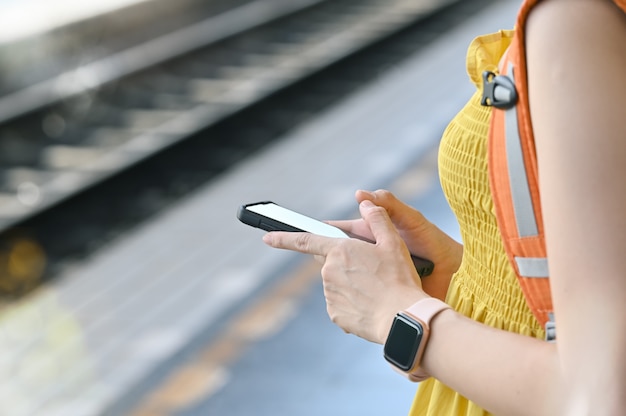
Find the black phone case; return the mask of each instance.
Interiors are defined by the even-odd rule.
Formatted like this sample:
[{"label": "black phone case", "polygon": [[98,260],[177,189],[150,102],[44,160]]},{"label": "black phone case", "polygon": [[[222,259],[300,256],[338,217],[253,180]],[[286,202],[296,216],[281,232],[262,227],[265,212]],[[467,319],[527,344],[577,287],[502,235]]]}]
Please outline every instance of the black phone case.
[{"label": "black phone case", "polygon": [[273,203],[270,201],[260,202],[251,204],[247,204],[240,207],[237,214],[238,219],[242,222],[253,227],[268,231],[280,231],[299,232],[303,232],[303,230],[254,212],[248,210],[247,207],[253,205],[266,204]]}]

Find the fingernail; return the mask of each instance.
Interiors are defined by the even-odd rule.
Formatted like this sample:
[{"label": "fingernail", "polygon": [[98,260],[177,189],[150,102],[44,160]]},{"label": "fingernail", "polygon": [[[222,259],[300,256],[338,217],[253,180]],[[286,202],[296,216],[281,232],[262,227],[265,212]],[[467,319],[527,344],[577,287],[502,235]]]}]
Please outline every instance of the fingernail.
[{"label": "fingernail", "polygon": [[376,206],[369,200],[363,200],[360,205],[364,208],[370,208]]},{"label": "fingernail", "polygon": [[264,243],[270,245],[272,245],[273,239],[272,235],[270,233],[266,233],[262,238]]}]

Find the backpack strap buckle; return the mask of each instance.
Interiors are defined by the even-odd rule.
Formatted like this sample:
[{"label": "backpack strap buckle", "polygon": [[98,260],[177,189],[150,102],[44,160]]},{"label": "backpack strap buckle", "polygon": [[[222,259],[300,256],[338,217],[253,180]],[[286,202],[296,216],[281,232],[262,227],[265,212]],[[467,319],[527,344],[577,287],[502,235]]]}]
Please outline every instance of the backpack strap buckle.
[{"label": "backpack strap buckle", "polygon": [[481,101],[481,105],[486,106],[492,106],[501,109],[508,109],[515,106],[518,100],[518,94],[513,81],[507,75],[498,75],[491,71],[484,71],[482,75],[483,81],[483,95]]},{"label": "backpack strap buckle", "polygon": [[551,342],[555,342],[556,340],[556,325],[554,315],[553,313],[549,313],[549,320],[546,322],[545,327],[546,341]]}]

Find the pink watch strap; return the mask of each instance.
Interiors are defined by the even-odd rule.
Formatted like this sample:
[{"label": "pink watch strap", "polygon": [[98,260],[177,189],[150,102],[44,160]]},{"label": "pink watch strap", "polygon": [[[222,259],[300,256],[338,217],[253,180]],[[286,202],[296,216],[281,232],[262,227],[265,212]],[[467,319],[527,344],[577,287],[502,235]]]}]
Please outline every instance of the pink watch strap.
[{"label": "pink watch strap", "polygon": [[422,299],[411,306],[404,311],[405,312],[422,322],[428,325],[433,317],[444,310],[451,308],[448,304],[436,298],[431,297],[431,298]]}]

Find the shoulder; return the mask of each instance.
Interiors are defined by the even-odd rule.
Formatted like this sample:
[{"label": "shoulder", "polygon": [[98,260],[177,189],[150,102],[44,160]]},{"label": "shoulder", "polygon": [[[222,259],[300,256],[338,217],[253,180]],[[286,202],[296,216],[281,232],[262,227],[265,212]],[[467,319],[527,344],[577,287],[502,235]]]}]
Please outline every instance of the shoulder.
[{"label": "shoulder", "polygon": [[[530,12],[525,29],[527,78],[530,113],[535,140],[540,178],[545,184],[546,180],[554,180],[553,187],[577,181],[601,181],[598,175],[609,175],[608,168],[626,167],[624,156],[624,98],[626,94],[626,14],[611,0],[544,0]],[[598,191],[608,191],[607,187],[598,187],[591,190],[589,197]]]},{"label": "shoulder", "polygon": [[530,107],[534,127],[541,130],[543,122],[570,122],[573,115],[595,114],[609,117],[617,111],[622,114],[623,98],[626,93],[626,78],[623,71],[626,66],[626,14],[611,0],[546,0],[541,2],[530,12],[525,29],[526,57]]},{"label": "shoulder", "polygon": [[626,32],[626,0],[545,0],[538,3],[529,13],[525,29],[526,46],[533,52],[543,53],[554,63],[554,59],[565,58],[584,58],[585,53],[605,53],[611,51],[619,55],[624,52]]},{"label": "shoulder", "polygon": [[580,44],[569,42],[564,46],[566,50],[576,50],[584,46],[596,36],[600,36],[610,34],[618,37],[614,39],[605,39],[607,44],[616,43],[623,43],[622,36],[626,35],[624,31],[626,23],[626,0],[546,0],[537,2],[536,6],[530,11],[526,27],[527,42],[532,45],[532,38],[534,34],[552,37],[554,41],[559,41],[563,35],[584,43]]}]

